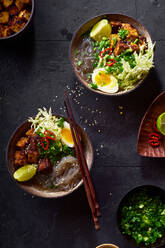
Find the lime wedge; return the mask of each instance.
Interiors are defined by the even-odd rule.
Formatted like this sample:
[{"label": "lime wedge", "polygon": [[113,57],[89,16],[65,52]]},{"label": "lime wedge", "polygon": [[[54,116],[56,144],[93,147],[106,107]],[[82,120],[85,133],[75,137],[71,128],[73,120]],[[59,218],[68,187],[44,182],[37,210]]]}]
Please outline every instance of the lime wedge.
[{"label": "lime wedge", "polygon": [[157,128],[160,132],[161,134],[165,135],[165,112],[164,112],[160,115],[159,116],[157,119]]},{"label": "lime wedge", "polygon": [[37,170],[37,165],[33,164],[29,165],[26,165],[22,167],[15,171],[13,176],[14,178],[15,179],[20,182],[28,181],[29,180],[36,174]]},{"label": "lime wedge", "polygon": [[90,37],[97,41],[102,41],[100,40],[104,37],[107,37],[107,39],[110,35],[112,30],[111,26],[108,21],[109,20],[103,19],[102,20],[95,24],[92,29],[90,33]]}]

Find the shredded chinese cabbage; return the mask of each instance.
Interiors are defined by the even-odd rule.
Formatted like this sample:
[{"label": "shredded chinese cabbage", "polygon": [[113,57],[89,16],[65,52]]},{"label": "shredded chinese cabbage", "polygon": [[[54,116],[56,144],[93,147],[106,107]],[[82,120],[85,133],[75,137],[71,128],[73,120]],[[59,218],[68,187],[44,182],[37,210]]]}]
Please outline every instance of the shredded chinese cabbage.
[{"label": "shredded chinese cabbage", "polygon": [[48,130],[54,133],[55,133],[57,139],[60,140],[61,138],[61,127],[58,126],[58,124],[59,118],[53,115],[52,116],[52,112],[51,107],[48,112],[46,109],[46,108],[41,109],[40,107],[38,110],[38,114],[33,118],[31,117],[27,120],[32,123],[32,128],[34,128],[35,133],[40,132],[44,133],[45,130]]},{"label": "shredded chinese cabbage", "polygon": [[146,50],[144,50],[144,46],[141,46],[140,49],[139,53],[135,52],[134,53],[135,60],[136,64],[134,68],[131,68],[128,62],[126,62],[122,57],[122,62],[123,70],[121,74],[115,75],[118,80],[120,83],[120,87],[124,90],[128,90],[134,87],[134,84],[141,80],[141,79],[145,77],[145,76],[149,71],[153,66],[154,68],[153,59],[154,53],[153,51],[155,43],[154,45],[150,45],[148,49]]}]

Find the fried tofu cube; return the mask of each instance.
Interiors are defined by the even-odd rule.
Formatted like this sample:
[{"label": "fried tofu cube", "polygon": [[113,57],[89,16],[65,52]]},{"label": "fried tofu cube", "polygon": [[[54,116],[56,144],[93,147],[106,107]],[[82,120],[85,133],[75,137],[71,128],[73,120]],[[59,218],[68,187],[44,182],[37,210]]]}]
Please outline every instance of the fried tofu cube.
[{"label": "fried tofu cube", "polygon": [[7,8],[13,4],[13,0],[3,0],[3,5],[6,9]]},{"label": "fried tofu cube", "polygon": [[38,170],[39,172],[51,169],[51,164],[49,160],[50,159],[44,158],[46,159],[41,159],[39,162]]},{"label": "fried tofu cube", "polygon": [[11,23],[11,26],[10,27],[12,31],[16,33],[20,31],[25,25],[26,23],[23,19],[16,17],[14,18],[13,19]]},{"label": "fried tofu cube", "polygon": [[111,21],[110,23],[112,27],[112,33],[117,33],[118,31],[121,27],[122,23],[118,21]]},{"label": "fried tofu cube", "polygon": [[16,0],[15,3],[15,4],[19,11],[22,9],[23,9],[24,5],[24,3],[20,0]]},{"label": "fried tofu cube", "polygon": [[26,133],[27,136],[32,136],[32,137],[37,135],[34,133],[34,129],[32,128],[33,129],[29,129]]},{"label": "fried tofu cube", "polygon": [[138,52],[139,50],[139,46],[136,44],[132,42],[131,42],[130,46],[134,52],[135,51]]},{"label": "fried tofu cube", "polygon": [[116,56],[120,54],[125,50],[129,49],[129,46],[125,43],[122,41],[118,41],[116,46],[114,50],[114,55]]},{"label": "fried tofu cube", "polygon": [[137,37],[138,39],[139,34],[138,36],[138,31],[129,24],[127,23],[123,23],[122,26],[123,29],[128,30],[127,40],[131,40],[134,41]]},{"label": "fried tofu cube", "polygon": [[32,163],[37,164],[38,160],[39,154],[37,150],[34,150],[28,149],[27,155],[28,159],[28,163]]},{"label": "fried tofu cube", "polygon": [[112,47],[117,43],[115,42],[120,40],[120,36],[119,38],[118,34],[112,34],[110,35],[111,47]]},{"label": "fried tofu cube", "polygon": [[25,9],[26,10],[21,11],[18,16],[20,18],[22,18],[26,20],[27,22],[29,20],[31,13]]},{"label": "fried tofu cube", "polygon": [[27,164],[27,161],[25,153],[22,149],[21,151],[16,151],[14,155],[14,164],[17,166],[21,166]]},{"label": "fried tofu cube", "polygon": [[29,138],[27,137],[22,137],[16,144],[17,147],[22,148],[22,149],[26,147],[29,142]]},{"label": "fried tofu cube", "polygon": [[19,12],[18,8],[17,7],[13,5],[14,6],[10,6],[8,9],[9,13],[9,15],[13,16],[18,14]]},{"label": "fried tofu cube", "polygon": [[3,12],[0,12],[0,23],[2,24],[10,22],[9,21],[9,12],[5,11],[1,11]]},{"label": "fried tofu cube", "polygon": [[4,27],[2,33],[2,34],[3,37],[7,37],[13,34],[13,31],[9,28],[11,27],[5,26]]}]

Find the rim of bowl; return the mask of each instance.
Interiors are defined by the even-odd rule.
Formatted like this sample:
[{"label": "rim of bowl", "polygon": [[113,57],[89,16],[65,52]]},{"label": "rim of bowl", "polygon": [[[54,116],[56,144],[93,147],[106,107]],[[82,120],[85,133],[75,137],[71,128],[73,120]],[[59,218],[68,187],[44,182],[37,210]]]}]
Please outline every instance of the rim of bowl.
[{"label": "rim of bowl", "polygon": [[119,248],[119,247],[113,244],[109,244],[105,243],[106,244],[102,244],[96,247],[97,248],[105,248],[103,247],[108,248],[106,247],[113,248]]},{"label": "rim of bowl", "polygon": [[32,6],[31,9],[31,14],[29,19],[26,23],[22,29],[15,33],[9,36],[5,37],[0,37],[0,40],[7,40],[11,38],[13,38],[23,32],[29,24],[32,19],[34,12],[34,4],[35,6],[34,0],[30,0],[32,1],[31,6]]},{"label": "rim of bowl", "polygon": [[[13,175],[10,169],[9,161],[8,157],[10,145],[13,138],[17,131],[22,128],[22,126],[26,124],[28,121],[26,120],[20,124],[12,133],[10,137],[7,145],[6,154],[6,165],[11,178],[16,184],[17,186],[26,192],[28,192],[28,193],[36,196],[42,198],[61,198],[71,194],[72,193],[82,186],[83,182],[83,179],[81,179],[79,183],[73,189],[66,192],[65,191],[53,192],[45,191],[40,190],[33,186],[28,186],[18,182],[13,178]],[[78,127],[86,138],[88,140],[90,148],[91,148],[91,161],[90,165],[89,170],[90,171],[93,165],[94,159],[94,154],[93,147],[88,135],[87,134],[83,129],[83,128],[78,125]],[[61,115],[57,115],[55,116],[64,117],[65,120],[67,120],[67,118]],[[56,193],[58,195],[53,195]]]},{"label": "rim of bowl", "polygon": [[[131,243],[135,244],[137,245],[136,241],[133,238],[123,234],[121,230],[120,223],[120,219],[121,209],[123,205],[124,202],[134,193],[143,188],[149,188],[150,191],[152,190],[150,188],[154,188],[154,194],[157,190],[158,191],[160,196],[161,196],[161,200],[163,197],[162,198],[163,193],[165,196],[165,190],[161,187],[156,185],[148,184],[143,184],[145,185],[140,185],[133,188],[126,192],[125,194],[120,201],[118,206],[116,215],[117,223],[118,228],[120,232],[125,239]],[[151,246],[145,246],[143,245],[139,247],[146,248],[157,248],[162,247],[165,243],[165,239],[161,244],[156,243]],[[162,239],[161,237],[160,241]],[[165,203],[165,200],[164,201]]]},{"label": "rim of bowl", "polygon": [[75,70],[75,67],[72,58],[72,46],[76,36],[80,29],[86,24],[96,18],[103,17],[107,15],[111,15],[114,16],[118,15],[122,17],[126,17],[131,19],[139,25],[145,29],[145,31],[148,35],[149,40],[147,41],[152,44],[153,44],[150,33],[148,31],[146,27],[138,21],[131,16],[126,15],[118,13],[104,13],[97,15],[90,18],[86,21],[85,21],[78,27],[74,33],[74,34],[69,47],[69,57],[72,67],[73,70],[75,74],[78,79],[85,87],[91,91],[101,95],[108,96],[117,96],[126,95],[137,89],[138,87],[142,85],[142,84],[145,80],[149,73],[151,69],[148,72],[132,89],[119,92],[115,93],[108,93],[97,90],[92,89],[86,81],[86,80],[81,77],[80,77],[79,73]]}]

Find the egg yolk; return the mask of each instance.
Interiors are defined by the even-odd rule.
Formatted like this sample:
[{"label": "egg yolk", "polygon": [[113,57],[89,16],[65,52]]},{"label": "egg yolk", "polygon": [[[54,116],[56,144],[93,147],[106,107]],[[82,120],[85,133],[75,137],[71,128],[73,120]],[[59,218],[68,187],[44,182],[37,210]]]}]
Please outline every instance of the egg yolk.
[{"label": "egg yolk", "polygon": [[67,129],[68,128],[63,128],[61,132],[62,137],[69,143],[72,144],[74,143],[72,135],[71,130]]},{"label": "egg yolk", "polygon": [[106,72],[101,71],[100,72],[99,71],[95,77],[95,81],[97,85],[102,86],[109,85],[111,83],[110,76],[105,73]]}]

